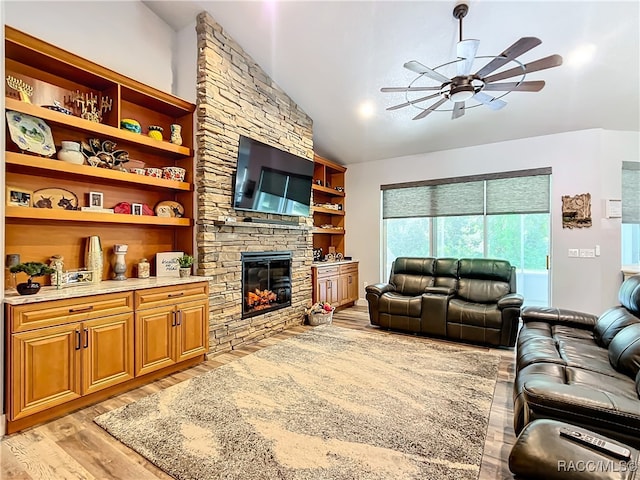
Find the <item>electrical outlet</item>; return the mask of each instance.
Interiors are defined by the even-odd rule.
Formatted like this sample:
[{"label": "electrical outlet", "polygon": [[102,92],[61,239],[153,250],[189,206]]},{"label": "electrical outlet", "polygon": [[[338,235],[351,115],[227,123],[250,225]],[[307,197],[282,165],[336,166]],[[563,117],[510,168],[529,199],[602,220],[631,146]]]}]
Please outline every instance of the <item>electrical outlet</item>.
[{"label": "electrical outlet", "polygon": [[568,249],[568,257],[578,257],[579,255],[579,250],[577,249]]},{"label": "electrical outlet", "polygon": [[593,249],[585,249],[585,258],[595,258],[595,250]]}]

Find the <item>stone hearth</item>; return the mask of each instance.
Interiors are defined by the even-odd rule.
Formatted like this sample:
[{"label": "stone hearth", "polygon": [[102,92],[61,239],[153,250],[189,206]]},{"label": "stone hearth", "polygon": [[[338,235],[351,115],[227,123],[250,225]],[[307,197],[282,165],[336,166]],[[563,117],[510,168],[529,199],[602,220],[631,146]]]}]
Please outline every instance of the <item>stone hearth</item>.
[{"label": "stone hearth", "polygon": [[[261,339],[294,324],[303,323],[304,309],[311,305],[312,223],[311,218],[273,215],[237,211],[232,208],[233,178],[235,173],[239,134],[244,135],[313,161],[312,120],[268,76],[255,62],[222,28],[208,13],[204,12],[198,16],[196,28],[198,39],[197,159],[196,176],[198,219],[197,234],[198,274],[212,276],[210,295],[210,348],[211,352],[231,349],[236,345]],[[248,318],[242,318],[242,270],[241,253],[246,252],[284,251],[291,251],[291,306]],[[273,219],[273,223],[259,224],[242,222],[244,216]],[[279,225],[278,220],[293,221],[294,225]]]}]

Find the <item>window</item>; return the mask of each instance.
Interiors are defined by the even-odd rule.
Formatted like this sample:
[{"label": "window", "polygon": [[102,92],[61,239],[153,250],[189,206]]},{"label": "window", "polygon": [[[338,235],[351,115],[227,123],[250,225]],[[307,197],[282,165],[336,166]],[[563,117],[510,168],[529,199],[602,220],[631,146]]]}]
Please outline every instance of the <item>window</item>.
[{"label": "window", "polygon": [[388,278],[393,260],[399,256],[437,257],[498,258],[507,260],[517,268],[517,290],[524,295],[528,305],[548,305],[548,282],[547,259],[550,241],[549,190],[550,168],[488,175],[383,186],[383,253],[384,277]]},{"label": "window", "polygon": [[640,264],[640,162],[628,162],[624,161],[622,164],[622,224],[621,231],[622,249],[622,265],[635,265]]}]

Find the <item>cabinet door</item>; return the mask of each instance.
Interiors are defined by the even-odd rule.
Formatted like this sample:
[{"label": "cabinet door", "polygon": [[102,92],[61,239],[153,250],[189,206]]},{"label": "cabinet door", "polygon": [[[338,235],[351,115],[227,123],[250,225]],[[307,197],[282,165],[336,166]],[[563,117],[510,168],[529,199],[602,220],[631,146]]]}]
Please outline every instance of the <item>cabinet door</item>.
[{"label": "cabinet door", "polygon": [[358,283],[358,271],[351,273],[347,274],[348,278],[347,285],[347,302],[357,302],[359,294]]},{"label": "cabinet door", "polygon": [[349,302],[349,274],[341,274],[338,279],[338,301],[337,305],[341,305]]},{"label": "cabinet door", "polygon": [[173,339],[173,332],[176,322],[173,305],[136,312],[135,329],[135,376],[142,375],[165,367],[174,364]]},{"label": "cabinet door", "polygon": [[11,348],[12,368],[10,373],[11,391],[10,419],[15,420],[81,397],[81,384],[80,380],[81,358],[79,351],[81,347],[81,324],[71,324],[18,333],[11,336]]},{"label": "cabinet door", "polygon": [[176,345],[176,355],[175,360],[178,362],[204,354],[208,351],[208,305],[207,301],[196,301],[198,302],[181,303],[176,306],[176,333],[175,337]]},{"label": "cabinet door", "polygon": [[82,342],[82,376],[83,394],[88,394],[128,380],[134,378],[133,325],[133,313],[128,313],[91,320],[83,323]]},{"label": "cabinet door", "polygon": [[332,304],[338,304],[338,276],[333,276],[329,277],[322,277],[317,279],[317,297],[314,301],[321,302],[328,302]]}]

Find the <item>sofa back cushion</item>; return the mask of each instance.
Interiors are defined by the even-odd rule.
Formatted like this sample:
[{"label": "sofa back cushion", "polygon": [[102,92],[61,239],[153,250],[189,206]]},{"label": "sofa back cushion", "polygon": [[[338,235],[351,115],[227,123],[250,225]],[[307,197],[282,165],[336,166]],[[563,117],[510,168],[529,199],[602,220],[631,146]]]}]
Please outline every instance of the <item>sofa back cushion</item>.
[{"label": "sofa back cushion", "polygon": [[636,323],[640,323],[640,319],[631,313],[623,306],[617,306],[607,310],[598,318],[594,327],[593,334],[595,342],[600,346],[605,348],[609,347],[611,341],[620,331],[628,326]]},{"label": "sofa back cushion", "polygon": [[398,257],[393,263],[389,283],[393,285],[396,292],[406,295],[414,296],[423,293],[426,288],[434,285],[435,261],[437,259],[430,257],[423,258],[407,257]]},{"label": "sofa back cushion", "polygon": [[511,292],[511,283],[512,267],[508,261],[491,259],[460,259],[458,273],[459,276],[457,296],[471,302],[484,303],[494,303],[503,296]]},{"label": "sofa back cushion", "polygon": [[445,287],[455,289],[457,288],[458,278],[458,271],[459,261],[455,258],[437,258],[435,264],[435,277],[434,286],[439,287]]},{"label": "sofa back cushion", "polygon": [[610,364],[618,371],[628,375],[634,379],[640,370],[640,324],[636,323],[621,330],[613,339],[609,345],[608,351]]},{"label": "sofa back cushion", "polygon": [[634,275],[625,280],[621,286],[618,293],[618,299],[620,304],[636,315],[640,317],[640,275]]}]

